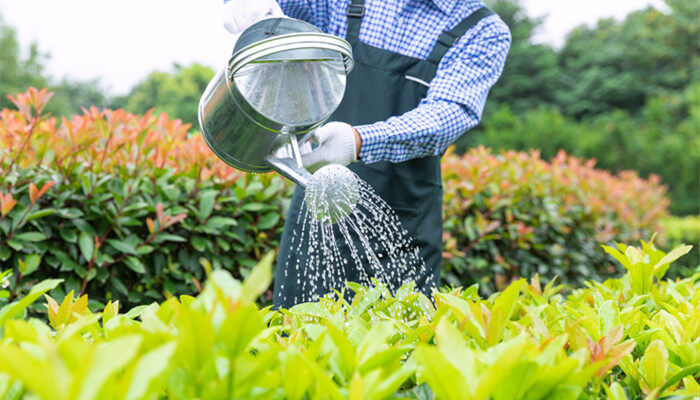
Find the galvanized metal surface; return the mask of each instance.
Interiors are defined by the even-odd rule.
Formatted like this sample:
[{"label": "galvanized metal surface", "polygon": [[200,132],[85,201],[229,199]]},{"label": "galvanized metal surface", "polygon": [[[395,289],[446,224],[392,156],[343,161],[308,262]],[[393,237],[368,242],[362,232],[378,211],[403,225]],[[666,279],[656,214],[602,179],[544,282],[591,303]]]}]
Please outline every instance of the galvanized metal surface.
[{"label": "galvanized metal surface", "polygon": [[[342,39],[318,32],[303,32],[309,29],[304,21],[295,21],[286,24],[286,29],[298,25],[301,32],[285,34],[262,39],[236,52],[231,58],[227,66],[218,72],[209,84],[201,99],[199,109],[199,122],[205,141],[217,156],[232,167],[249,172],[265,172],[275,169],[296,182],[308,179],[308,172],[299,167],[298,153],[291,163],[283,160],[292,156],[291,143],[305,143],[313,130],[322,124],[335,110],[342,99],[345,85],[345,76],[353,67],[351,46]],[[295,78],[295,82],[286,82],[293,86],[276,88],[270,86],[273,80],[269,74],[279,70],[285,71]],[[270,88],[272,100],[259,96],[264,88]],[[306,102],[289,95],[298,90],[301,97],[306,96]],[[269,57],[280,54],[303,56],[289,58]],[[286,113],[275,112],[278,107],[289,107]],[[269,69],[269,63],[296,63],[276,66]],[[343,60],[340,72],[333,60]],[[252,73],[257,75],[237,77],[237,73]],[[323,59],[310,59],[305,57],[322,55]],[[283,96],[275,95],[278,90],[286,90]],[[251,78],[255,80],[260,89],[251,85]],[[250,102],[241,89],[254,101]],[[244,84],[242,88],[236,82]],[[281,121],[272,118],[288,120]]]}]

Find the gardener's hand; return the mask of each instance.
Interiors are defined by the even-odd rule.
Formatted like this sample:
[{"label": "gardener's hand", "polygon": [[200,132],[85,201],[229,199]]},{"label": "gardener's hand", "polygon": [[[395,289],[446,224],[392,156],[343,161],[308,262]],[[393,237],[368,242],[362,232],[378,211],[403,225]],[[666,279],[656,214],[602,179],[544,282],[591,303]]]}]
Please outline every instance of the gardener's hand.
[{"label": "gardener's hand", "polygon": [[230,0],[224,3],[223,14],[223,25],[230,33],[235,34],[240,33],[255,23],[267,18],[279,17],[283,17],[284,15],[278,4],[275,0]]},{"label": "gardener's hand", "polygon": [[317,129],[313,132],[312,141],[318,144],[316,148],[302,156],[302,162],[305,168],[312,173],[324,166],[330,164],[339,164],[345,166],[357,160],[361,145],[361,138],[358,133],[351,125],[340,122],[331,122]]}]

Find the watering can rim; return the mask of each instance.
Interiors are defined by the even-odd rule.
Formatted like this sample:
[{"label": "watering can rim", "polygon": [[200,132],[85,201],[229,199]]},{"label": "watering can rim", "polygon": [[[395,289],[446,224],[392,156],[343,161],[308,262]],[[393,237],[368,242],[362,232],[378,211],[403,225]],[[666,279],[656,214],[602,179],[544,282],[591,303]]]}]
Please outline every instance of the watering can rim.
[{"label": "watering can rim", "polygon": [[253,43],[241,49],[230,57],[227,67],[227,75],[230,80],[236,72],[246,65],[267,56],[286,51],[306,49],[315,49],[336,51],[342,56],[346,75],[350,73],[354,67],[354,59],[352,53],[352,46],[345,40],[336,36],[319,32],[302,32],[298,33],[292,33],[275,36]]}]

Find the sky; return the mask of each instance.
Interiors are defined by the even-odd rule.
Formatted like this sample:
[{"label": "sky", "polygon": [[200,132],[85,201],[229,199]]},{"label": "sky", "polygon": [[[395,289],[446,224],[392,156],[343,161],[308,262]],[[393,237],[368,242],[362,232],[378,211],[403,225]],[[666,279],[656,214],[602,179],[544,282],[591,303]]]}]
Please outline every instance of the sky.
[{"label": "sky", "polygon": [[[222,0],[0,0],[0,13],[5,21],[16,29],[21,43],[24,47],[35,41],[41,50],[50,54],[46,69],[55,79],[66,77],[83,80],[98,78],[110,94],[125,94],[152,70],[171,70],[173,63],[188,64],[196,62],[218,69],[225,65],[233,45],[233,38],[221,25]],[[651,5],[664,10],[664,0],[521,0],[530,16],[547,16],[543,27],[536,37],[537,41],[558,46],[563,42],[567,32],[581,24],[591,24],[603,17],[621,19],[630,12]]]}]

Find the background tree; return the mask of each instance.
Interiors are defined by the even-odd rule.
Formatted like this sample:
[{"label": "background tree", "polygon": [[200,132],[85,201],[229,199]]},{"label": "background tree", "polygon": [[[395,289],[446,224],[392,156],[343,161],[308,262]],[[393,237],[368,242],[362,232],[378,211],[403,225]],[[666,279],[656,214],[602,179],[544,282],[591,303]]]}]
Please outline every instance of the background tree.
[{"label": "background tree", "polygon": [[512,45],[501,77],[489,95],[486,113],[496,110],[500,106],[506,104],[513,110],[517,112],[522,112],[545,106],[557,106],[557,92],[560,85],[561,75],[557,54],[551,46],[544,44],[533,44],[532,39],[538,28],[542,25],[544,18],[530,18],[518,1],[508,0],[495,0],[489,4],[510,28],[512,36]]},{"label": "background tree", "polygon": [[640,111],[651,97],[668,94],[682,93],[691,83],[700,81],[700,3],[696,0],[666,0],[671,12],[666,14],[652,8],[630,13],[622,23],[611,19],[602,19],[593,27],[579,27],[569,35],[559,55],[562,72],[562,85],[557,94],[560,106],[565,114],[579,117],[601,114],[616,109],[628,110],[633,113]]},{"label": "background tree", "polygon": [[134,113],[142,113],[152,108],[157,112],[164,112],[173,117],[180,118],[185,122],[190,123],[197,129],[198,125],[198,106],[200,98],[209,82],[214,75],[214,71],[210,68],[196,63],[186,67],[176,64],[172,73],[159,71],[153,72],[133,89],[129,95],[115,100],[113,105]]},{"label": "background tree", "polygon": [[44,65],[49,60],[49,55],[41,52],[37,44],[33,43],[29,46],[26,56],[23,56],[21,47],[18,42],[15,29],[5,23],[0,13],[0,108],[14,107],[6,95],[13,95],[24,92],[30,87],[42,88],[47,87],[54,92],[54,96],[48,106],[46,111],[59,116],[69,116],[80,112],[81,108],[95,105],[102,108],[108,104],[108,99],[103,88],[98,80],[84,81],[69,79],[64,79],[57,83],[46,73]]},{"label": "background tree", "polygon": [[22,56],[21,48],[18,42],[16,32],[11,26],[7,25],[0,15],[0,108],[12,107],[12,103],[7,99],[6,95],[25,92],[28,87],[33,86],[40,88],[46,87],[48,83],[44,75],[44,68],[42,64],[46,56],[40,53],[38,47],[34,42],[30,47],[26,57]]}]

